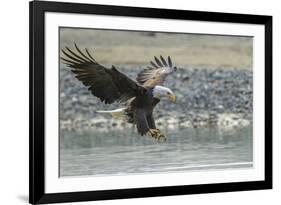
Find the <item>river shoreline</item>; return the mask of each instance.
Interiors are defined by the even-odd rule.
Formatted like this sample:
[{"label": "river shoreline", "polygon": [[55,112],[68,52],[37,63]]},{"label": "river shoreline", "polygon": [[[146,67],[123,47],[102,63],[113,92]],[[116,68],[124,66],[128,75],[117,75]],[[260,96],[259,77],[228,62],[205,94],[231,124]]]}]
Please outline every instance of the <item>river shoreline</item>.
[{"label": "river shoreline", "polygon": [[[208,67],[184,67],[179,66],[178,72],[168,77],[164,85],[170,88],[177,95],[177,103],[172,103],[165,99],[161,100],[154,112],[157,127],[161,129],[167,128],[171,129],[206,127],[223,127],[228,128],[248,126],[252,123],[252,71],[238,68],[225,68],[221,67],[208,69]],[[69,68],[61,64],[60,75],[60,128],[68,130],[93,128],[102,131],[109,129],[121,129],[133,127],[132,125],[116,119],[112,119],[110,115],[106,114],[96,113],[97,110],[109,110],[124,107],[117,103],[109,105],[102,104],[99,99],[95,97],[74,77]],[[119,65],[117,68],[133,79],[144,67],[140,65]]]}]

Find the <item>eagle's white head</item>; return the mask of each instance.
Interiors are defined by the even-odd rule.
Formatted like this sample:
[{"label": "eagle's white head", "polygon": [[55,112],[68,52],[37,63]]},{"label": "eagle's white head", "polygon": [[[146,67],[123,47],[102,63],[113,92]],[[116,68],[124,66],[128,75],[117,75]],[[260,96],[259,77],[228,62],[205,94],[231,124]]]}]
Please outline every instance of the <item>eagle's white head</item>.
[{"label": "eagle's white head", "polygon": [[157,87],[156,85],[153,89],[153,96],[157,98],[163,97],[167,97],[173,102],[174,102],[176,101],[176,97],[174,93],[173,94],[172,90],[166,87],[157,85]]}]

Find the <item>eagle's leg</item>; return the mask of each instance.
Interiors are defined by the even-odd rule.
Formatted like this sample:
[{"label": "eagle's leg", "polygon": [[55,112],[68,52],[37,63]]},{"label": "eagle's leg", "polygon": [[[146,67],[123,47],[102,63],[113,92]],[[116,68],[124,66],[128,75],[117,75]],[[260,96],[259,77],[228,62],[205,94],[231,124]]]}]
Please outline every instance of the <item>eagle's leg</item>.
[{"label": "eagle's leg", "polygon": [[146,116],[150,132],[149,130],[149,132],[153,138],[157,139],[158,141],[158,138],[160,135],[161,134],[159,129],[156,128],[155,122],[153,117],[152,112],[148,112]]}]

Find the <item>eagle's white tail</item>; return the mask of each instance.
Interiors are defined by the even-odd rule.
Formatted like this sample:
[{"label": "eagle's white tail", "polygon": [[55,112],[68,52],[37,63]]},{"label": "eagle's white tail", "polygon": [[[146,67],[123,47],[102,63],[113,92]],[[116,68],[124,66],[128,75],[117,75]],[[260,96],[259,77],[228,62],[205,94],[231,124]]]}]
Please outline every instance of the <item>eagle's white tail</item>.
[{"label": "eagle's white tail", "polygon": [[125,109],[127,108],[118,108],[120,109],[111,110],[107,110],[95,111],[98,113],[108,113],[112,115],[112,117],[116,118],[125,119]]}]

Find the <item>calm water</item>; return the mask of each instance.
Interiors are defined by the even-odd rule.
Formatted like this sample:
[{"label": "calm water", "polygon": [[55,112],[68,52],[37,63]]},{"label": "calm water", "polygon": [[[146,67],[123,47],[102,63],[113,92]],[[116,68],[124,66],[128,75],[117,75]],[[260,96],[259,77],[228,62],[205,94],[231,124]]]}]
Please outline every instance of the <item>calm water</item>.
[{"label": "calm water", "polygon": [[72,131],[62,131],[60,143],[60,176],[104,175],[112,175],[134,173],[169,172],[209,169],[229,169],[245,167],[251,167],[253,158],[252,149],[252,127],[245,127],[240,129],[222,130],[215,128],[202,128],[198,129],[190,128],[175,131],[167,130],[165,132],[168,137],[166,142],[158,142],[148,136],[138,136],[134,130],[120,131],[113,130],[108,132],[98,132],[94,130]]}]

